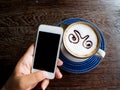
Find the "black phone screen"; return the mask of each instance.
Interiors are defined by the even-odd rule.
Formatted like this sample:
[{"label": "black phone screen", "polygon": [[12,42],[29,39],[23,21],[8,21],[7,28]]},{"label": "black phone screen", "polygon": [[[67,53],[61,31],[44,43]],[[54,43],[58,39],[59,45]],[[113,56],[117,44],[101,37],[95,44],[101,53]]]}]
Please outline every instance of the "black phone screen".
[{"label": "black phone screen", "polygon": [[35,51],[34,63],[33,68],[35,69],[44,70],[50,72],[52,72],[53,74],[54,71],[56,60],[58,48],[60,37],[60,35],[59,34],[55,34],[46,32],[39,31],[39,33],[37,38],[36,53]]}]

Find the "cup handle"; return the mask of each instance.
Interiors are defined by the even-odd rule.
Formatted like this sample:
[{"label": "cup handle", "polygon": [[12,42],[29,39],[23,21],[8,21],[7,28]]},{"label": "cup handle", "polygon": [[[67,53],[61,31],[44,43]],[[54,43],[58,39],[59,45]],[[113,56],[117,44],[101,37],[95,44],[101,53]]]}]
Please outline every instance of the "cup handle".
[{"label": "cup handle", "polygon": [[106,54],[106,52],[104,50],[100,49],[99,49],[95,55],[99,57],[104,58]]}]

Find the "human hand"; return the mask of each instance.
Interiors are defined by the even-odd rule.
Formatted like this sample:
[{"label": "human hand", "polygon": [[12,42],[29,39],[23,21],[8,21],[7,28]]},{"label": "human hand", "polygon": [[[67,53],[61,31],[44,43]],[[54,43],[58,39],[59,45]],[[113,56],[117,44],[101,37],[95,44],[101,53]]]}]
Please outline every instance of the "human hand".
[{"label": "human hand", "polygon": [[[43,82],[41,84],[41,88],[44,90],[46,89],[49,83],[49,80],[45,78],[47,78],[46,72],[44,71],[40,71],[34,72],[32,73],[31,71],[33,63],[33,59],[34,45],[31,45],[27,51],[19,61],[16,66],[14,71],[11,76],[8,80],[4,86],[5,90],[30,90],[34,88],[39,82]],[[59,69],[57,68],[55,77],[59,79],[62,78],[62,75]],[[58,66],[61,66],[63,63],[60,59],[58,62]]]}]

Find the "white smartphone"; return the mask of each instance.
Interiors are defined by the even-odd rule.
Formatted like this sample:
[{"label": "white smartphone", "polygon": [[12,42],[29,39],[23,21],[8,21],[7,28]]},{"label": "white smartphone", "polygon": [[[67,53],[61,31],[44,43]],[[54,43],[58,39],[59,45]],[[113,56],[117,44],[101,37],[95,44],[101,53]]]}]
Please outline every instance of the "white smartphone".
[{"label": "white smartphone", "polygon": [[43,24],[39,26],[37,35],[35,47],[34,54],[34,59],[32,71],[45,70],[47,73],[48,79],[52,79],[54,78],[57,65],[57,61],[59,56],[60,46],[62,40],[63,30],[61,27],[47,25],[43,25]]}]

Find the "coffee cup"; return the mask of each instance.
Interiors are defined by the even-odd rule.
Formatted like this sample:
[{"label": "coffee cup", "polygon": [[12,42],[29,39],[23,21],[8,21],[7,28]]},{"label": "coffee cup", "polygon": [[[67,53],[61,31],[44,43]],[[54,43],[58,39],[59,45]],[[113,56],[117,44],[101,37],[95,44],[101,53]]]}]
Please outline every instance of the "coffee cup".
[{"label": "coffee cup", "polygon": [[98,32],[95,27],[91,24],[83,21],[77,21],[79,22],[75,22],[67,26],[65,29],[63,37],[63,42],[61,46],[61,51],[64,55],[67,58],[72,61],[77,62],[81,62],[87,60],[87,58],[92,57],[90,56],[95,56],[99,57],[104,58],[105,54],[105,51],[101,49],[100,50],[100,45],[101,41],[100,40],[100,36]]}]

